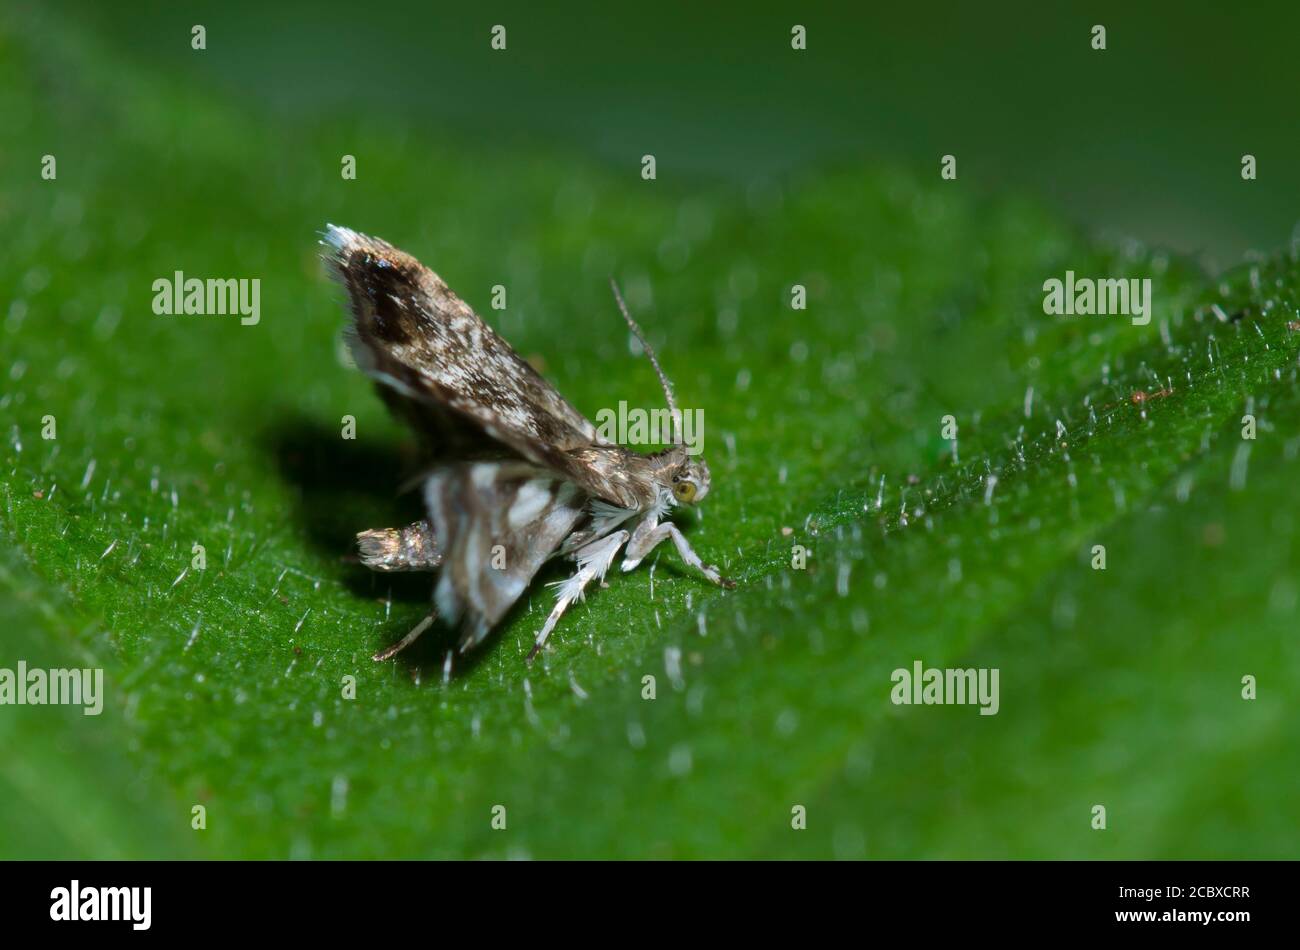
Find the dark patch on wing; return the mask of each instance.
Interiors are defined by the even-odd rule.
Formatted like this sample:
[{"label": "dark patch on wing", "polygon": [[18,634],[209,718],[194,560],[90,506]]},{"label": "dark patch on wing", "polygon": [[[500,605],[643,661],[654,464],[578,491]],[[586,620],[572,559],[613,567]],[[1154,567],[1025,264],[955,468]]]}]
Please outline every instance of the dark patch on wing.
[{"label": "dark patch on wing", "polygon": [[414,289],[407,275],[388,260],[366,254],[347,265],[347,275],[363,289],[372,310],[368,330],[376,338],[387,343],[407,343],[411,338],[411,329],[407,326],[400,301],[410,296]]}]

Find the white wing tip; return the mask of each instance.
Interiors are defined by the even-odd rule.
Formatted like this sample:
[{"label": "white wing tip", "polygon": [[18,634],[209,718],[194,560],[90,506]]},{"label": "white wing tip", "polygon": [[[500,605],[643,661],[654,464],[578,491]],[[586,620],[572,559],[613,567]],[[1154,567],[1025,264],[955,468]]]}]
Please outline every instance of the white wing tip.
[{"label": "white wing tip", "polygon": [[341,253],[363,242],[363,237],[351,229],[327,223],[326,228],[322,235],[321,244],[328,246]]}]

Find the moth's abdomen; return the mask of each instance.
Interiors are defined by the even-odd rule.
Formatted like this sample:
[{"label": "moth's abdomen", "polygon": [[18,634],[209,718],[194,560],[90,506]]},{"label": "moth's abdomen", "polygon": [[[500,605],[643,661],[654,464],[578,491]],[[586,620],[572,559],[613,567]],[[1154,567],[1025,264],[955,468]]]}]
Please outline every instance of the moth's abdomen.
[{"label": "moth's abdomen", "polygon": [[421,520],[399,529],[377,529],[360,532],[356,537],[361,562],[371,569],[383,572],[424,571],[434,570],[442,564],[443,555],[429,521]]}]

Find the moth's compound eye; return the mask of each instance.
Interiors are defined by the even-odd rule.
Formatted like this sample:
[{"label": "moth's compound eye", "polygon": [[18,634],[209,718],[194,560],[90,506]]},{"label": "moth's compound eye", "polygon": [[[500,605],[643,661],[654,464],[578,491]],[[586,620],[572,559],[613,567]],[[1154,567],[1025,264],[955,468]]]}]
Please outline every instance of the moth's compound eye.
[{"label": "moth's compound eye", "polygon": [[694,498],[696,494],[696,485],[692,482],[686,482],[678,481],[674,487],[674,495],[681,501],[685,503],[690,503]]}]

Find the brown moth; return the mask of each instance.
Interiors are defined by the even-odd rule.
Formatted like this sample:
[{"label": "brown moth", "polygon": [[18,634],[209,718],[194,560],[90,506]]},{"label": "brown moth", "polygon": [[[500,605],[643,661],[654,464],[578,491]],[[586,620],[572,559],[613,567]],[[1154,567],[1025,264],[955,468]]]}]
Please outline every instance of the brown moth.
[{"label": "brown moth", "polygon": [[670,538],[684,561],[720,587],[735,587],[715,567],[704,564],[675,525],[664,519],[676,504],[699,504],[711,489],[708,465],[685,451],[672,387],[612,281],[611,285],[622,316],[643,346],[663,386],[674,428],[673,447],[647,456],[611,442],[431,271],[411,256],[378,239],[329,224],[323,238],[326,263],[348,292],[353,320],[348,337],[356,363],[375,380],[388,406],[428,440],[440,459],[421,479],[428,517],[405,527],[362,531],[357,538],[361,561],[375,571],[438,571],[433,610],[400,641],[375,655],[375,661],[388,660],[427,630],[436,615],[461,628],[460,652],[480,644],[528,587],[543,564],[557,555],[576,562],[576,573],[555,585],[557,601],[536,637],[529,661],[540,651],[561,616],[593,580],[601,581],[625,545],[622,571],[632,571],[658,543]]}]

